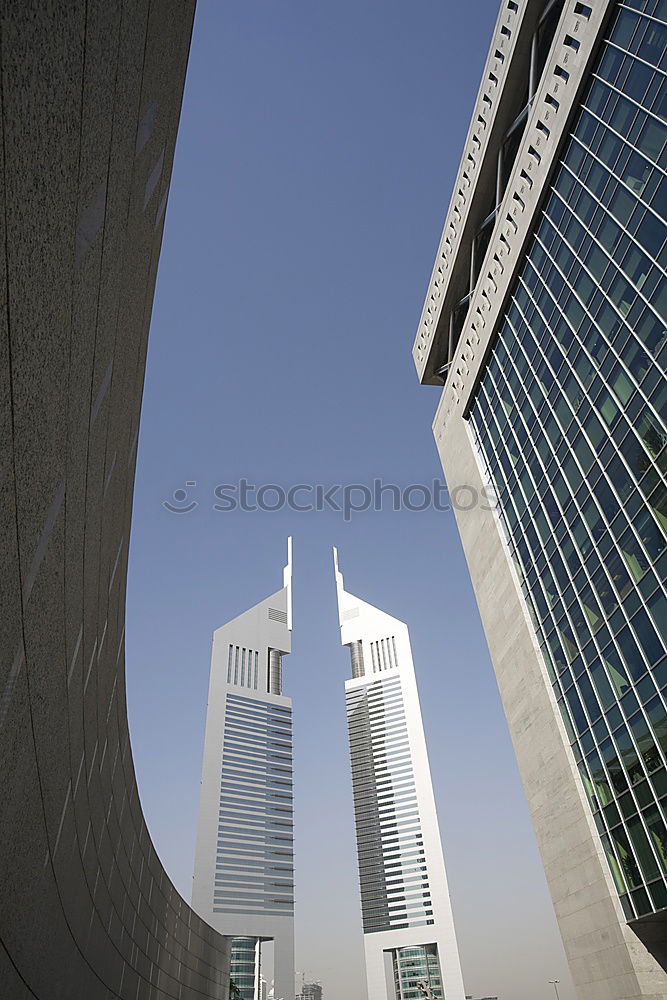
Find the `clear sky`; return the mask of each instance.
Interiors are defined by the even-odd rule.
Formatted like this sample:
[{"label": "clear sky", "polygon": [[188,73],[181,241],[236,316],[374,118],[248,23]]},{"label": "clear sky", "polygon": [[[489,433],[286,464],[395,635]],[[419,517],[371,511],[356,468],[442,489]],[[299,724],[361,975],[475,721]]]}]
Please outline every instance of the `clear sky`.
[{"label": "clear sky", "polygon": [[[199,0],[153,316],[139,451],[128,599],[128,694],[133,743],[144,809],[159,853],[181,893],[190,897],[212,630],[280,587],[287,534],[295,536],[294,652],[285,662],[285,689],[294,699],[296,746],[297,969],[322,982],[327,1000],[365,1000],[361,931],[343,693],[350,657],[339,645],[330,545],[338,544],[347,589],[409,623],[467,992],[510,1000],[550,1000],[549,979],[561,979],[561,1000],[574,997],[453,516],[446,512],[364,512],[346,523],[338,513],[213,511],[215,485],[246,479],[253,483],[428,483],[441,474],[430,426],[440,391],[418,385],[410,349],[499,2],[493,0]],[[171,514],[161,504],[181,488],[199,505],[189,513]]]}]

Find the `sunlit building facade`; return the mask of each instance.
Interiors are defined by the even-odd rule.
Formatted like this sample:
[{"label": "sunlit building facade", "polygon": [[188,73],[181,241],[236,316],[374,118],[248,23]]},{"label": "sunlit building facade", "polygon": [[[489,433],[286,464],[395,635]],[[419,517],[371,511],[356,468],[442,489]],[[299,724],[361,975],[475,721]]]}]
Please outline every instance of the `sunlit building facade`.
[{"label": "sunlit building facade", "polygon": [[464,485],[468,493],[457,518],[571,969],[581,1000],[667,996],[667,937],[667,487],[667,333],[667,227],[667,4],[662,0],[509,3],[503,0],[415,346],[414,358],[423,382],[445,385],[433,428],[450,490]]},{"label": "sunlit building facade", "polygon": [[419,1000],[426,985],[437,1000],[464,1000],[463,984],[408,631],[403,623],[346,591],[334,551],[341,643],[349,648],[353,673],[345,686],[355,816],[368,1000]]},{"label": "sunlit building facade", "polygon": [[230,980],[237,993],[243,1000],[261,1000],[259,992],[261,969],[261,939],[254,937],[236,937],[231,940],[231,953]]},{"label": "sunlit building facade", "polygon": [[214,632],[205,737],[193,893],[193,908],[220,932],[233,937],[231,977],[245,1000],[260,1000],[260,961],[263,942],[273,941],[273,995],[281,1000],[294,1000],[294,882],[293,849],[292,718],[291,700],[283,694],[282,657],[291,651],[292,608],[291,601],[291,538],[282,589]]}]

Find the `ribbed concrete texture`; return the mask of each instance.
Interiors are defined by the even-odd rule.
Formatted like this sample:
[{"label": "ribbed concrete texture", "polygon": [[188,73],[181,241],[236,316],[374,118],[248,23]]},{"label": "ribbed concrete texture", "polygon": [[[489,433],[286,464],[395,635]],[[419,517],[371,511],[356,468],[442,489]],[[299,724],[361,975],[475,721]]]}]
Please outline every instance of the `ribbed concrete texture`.
[{"label": "ribbed concrete texture", "polygon": [[0,879],[0,997],[4,1000],[111,1000],[223,998],[227,994],[228,942],[197,917],[174,889],[153,848],[141,810],[129,742],[124,681],[124,606],[135,458],[150,313],[194,10],[192,0],[7,0],[1,14],[2,99],[0,285],[2,327],[0,367],[1,577],[0,757],[2,764]]}]

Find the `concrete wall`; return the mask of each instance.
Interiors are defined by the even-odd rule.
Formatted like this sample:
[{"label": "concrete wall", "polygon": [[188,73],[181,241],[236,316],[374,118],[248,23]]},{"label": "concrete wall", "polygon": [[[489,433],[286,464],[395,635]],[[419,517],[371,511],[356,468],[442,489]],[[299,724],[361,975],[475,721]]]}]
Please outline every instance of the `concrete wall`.
[{"label": "concrete wall", "polygon": [[0,534],[3,552],[0,689],[0,757],[2,764],[0,883],[0,995],[4,998],[183,1000],[226,997],[229,945],[193,913],[174,889],[153,848],[141,810],[129,743],[124,680],[124,605],[135,459],[148,329],[194,9],[192,0],[8,0],[1,12],[2,101],[0,283],[2,335],[0,339]]},{"label": "concrete wall", "polygon": [[[521,776],[572,976],[581,1000],[667,1000],[667,977],[626,923],[583,790],[527,610],[495,512],[479,505],[469,510],[456,510],[457,520]],[[449,489],[465,484],[480,494],[484,486],[466,425],[459,414],[452,414],[439,449]]]}]

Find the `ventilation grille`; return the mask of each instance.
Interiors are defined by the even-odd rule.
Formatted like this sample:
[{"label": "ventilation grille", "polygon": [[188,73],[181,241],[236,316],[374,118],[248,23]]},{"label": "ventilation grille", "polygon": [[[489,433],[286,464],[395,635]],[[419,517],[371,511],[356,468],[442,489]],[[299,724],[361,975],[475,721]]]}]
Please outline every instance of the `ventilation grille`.
[{"label": "ventilation grille", "polygon": [[380,672],[399,667],[398,663],[395,640],[393,636],[370,642],[373,672]]},{"label": "ventilation grille", "polygon": [[279,622],[287,625],[287,612],[271,608],[268,608],[268,619]]},{"label": "ventilation grille", "polygon": [[282,692],[282,654],[279,650],[269,649],[268,691],[279,696]]},{"label": "ventilation grille", "polygon": [[352,677],[356,679],[363,676],[365,672],[364,667],[363,649],[361,640],[356,640],[349,644],[351,658],[352,672]]},{"label": "ventilation grille", "polygon": [[259,652],[230,644],[228,654],[227,683],[256,690],[258,688],[259,658]]},{"label": "ventilation grille", "polygon": [[358,607],[345,611],[342,616],[343,620],[346,621],[358,617],[360,612]]}]

